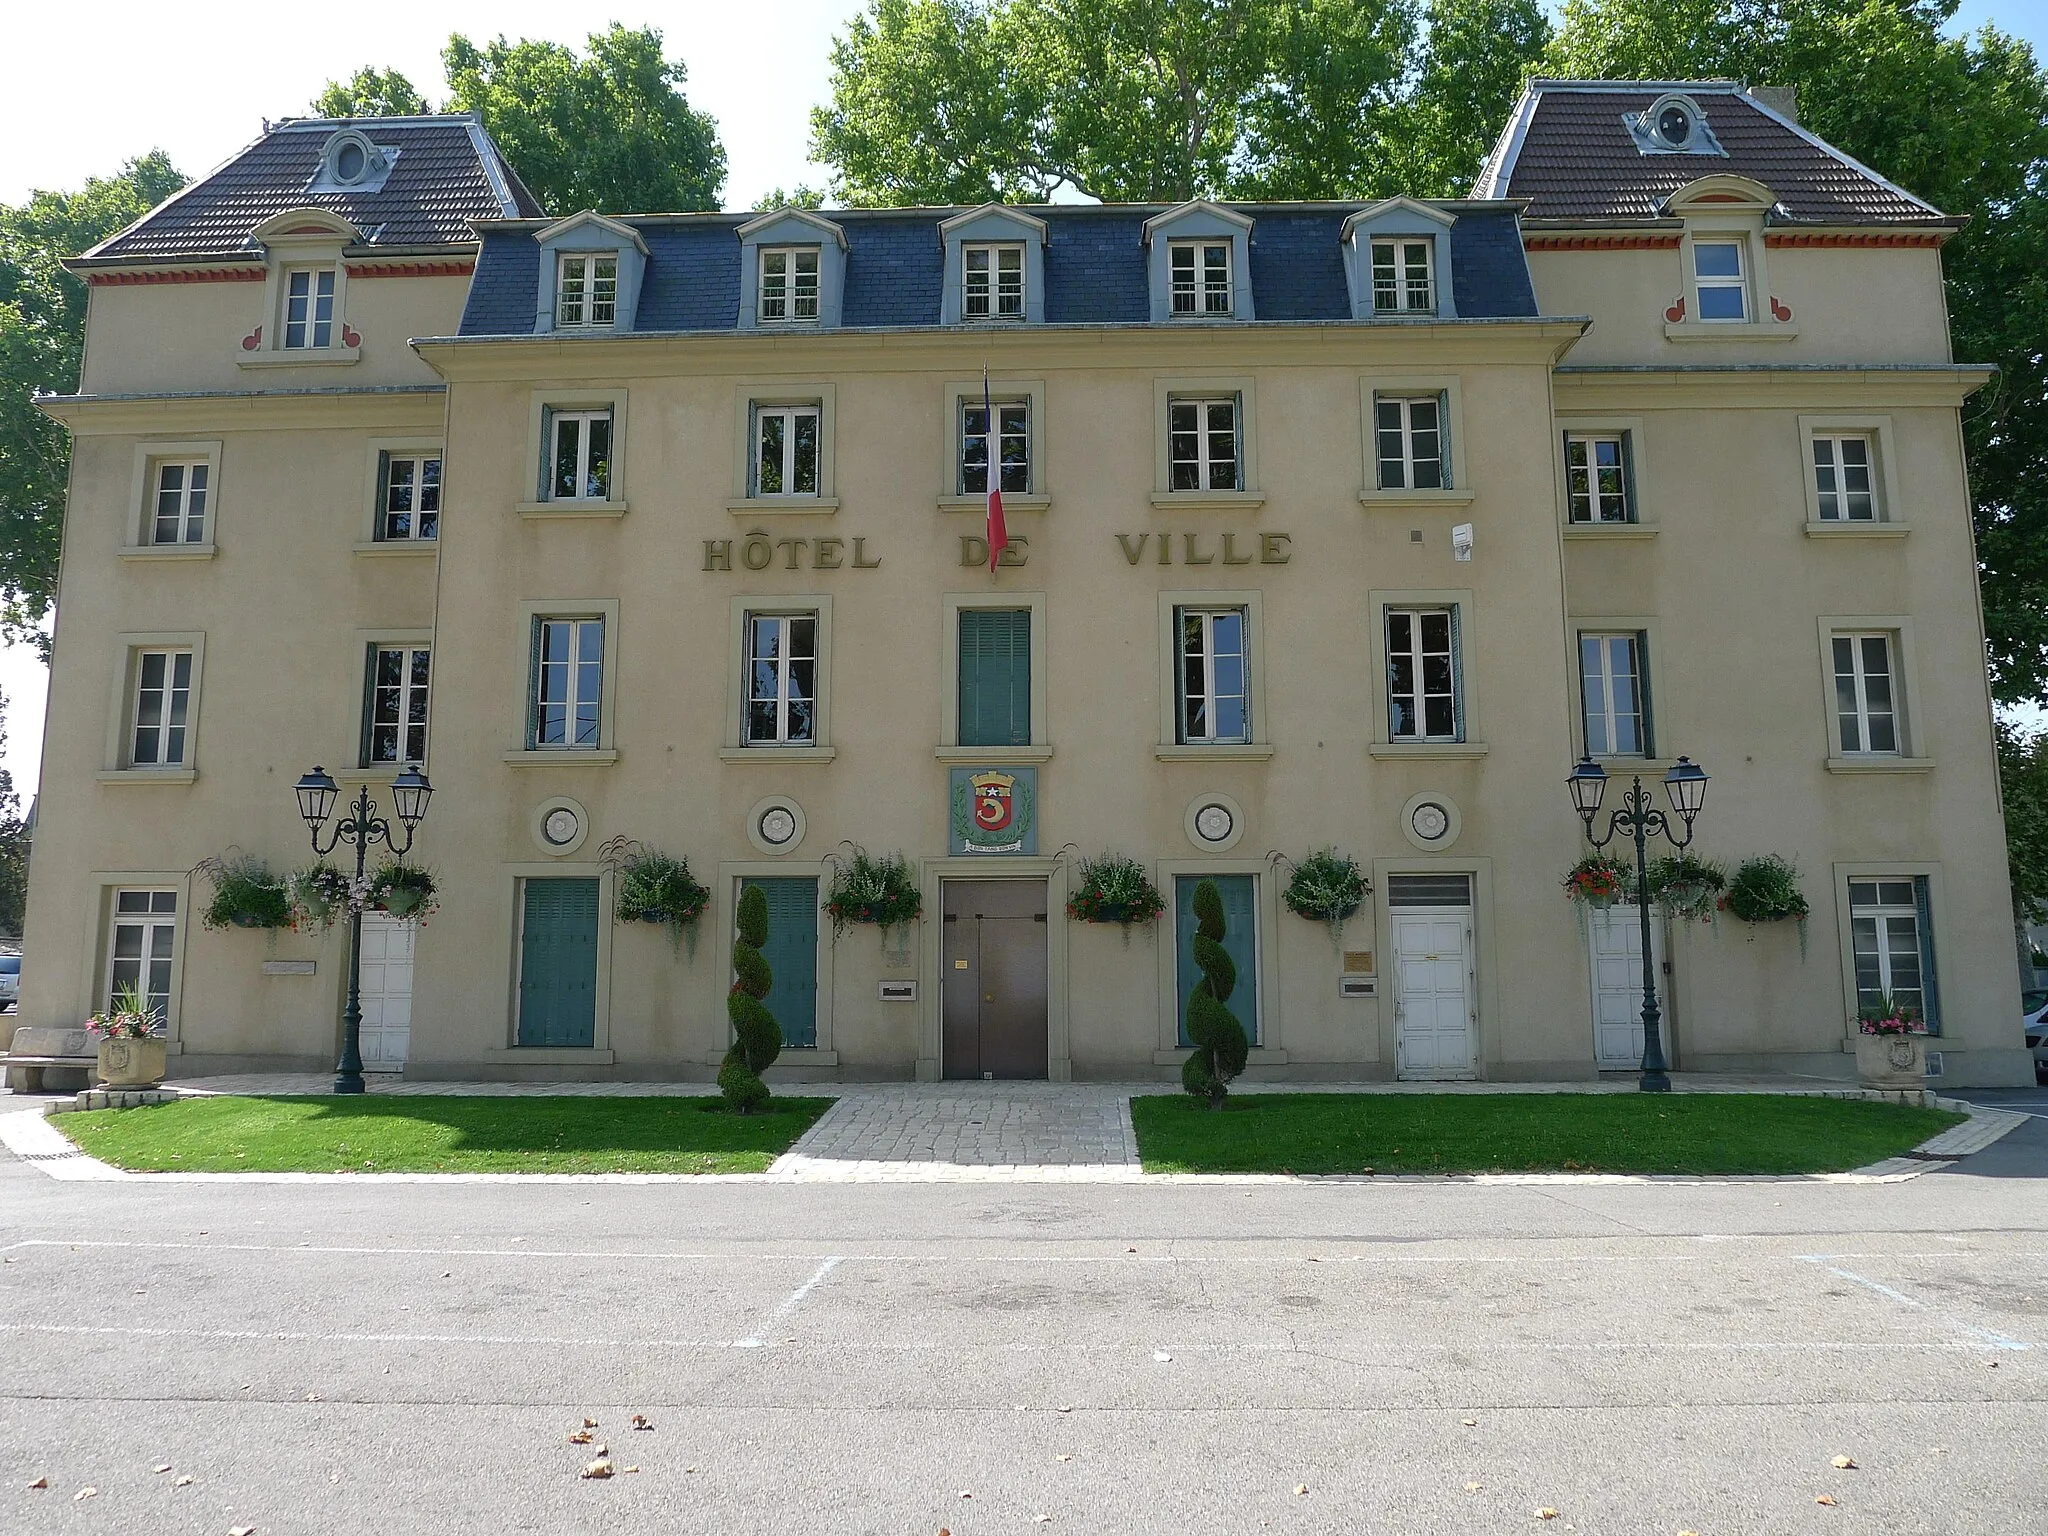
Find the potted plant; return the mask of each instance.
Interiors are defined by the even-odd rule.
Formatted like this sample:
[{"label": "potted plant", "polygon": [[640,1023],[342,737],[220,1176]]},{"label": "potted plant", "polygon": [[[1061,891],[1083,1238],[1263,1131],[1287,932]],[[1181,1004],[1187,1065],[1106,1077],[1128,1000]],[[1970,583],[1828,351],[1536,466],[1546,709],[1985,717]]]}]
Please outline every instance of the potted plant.
[{"label": "potted plant", "polygon": [[291,905],[284,880],[272,875],[264,861],[249,855],[233,854],[202,860],[193,872],[206,874],[214,885],[214,895],[201,917],[205,927],[214,931],[233,927],[249,929],[276,929],[291,926]]},{"label": "potted plant", "polygon": [[385,865],[372,877],[366,899],[367,906],[401,920],[422,922],[438,909],[438,887],[433,873],[426,867],[394,861]]},{"label": "potted plant", "polygon": [[900,852],[874,857],[855,844],[849,857],[834,860],[833,882],[824,907],[832,922],[835,940],[850,923],[870,923],[880,926],[885,949],[891,929],[912,923],[922,915],[922,896],[906,857]]},{"label": "potted plant", "polygon": [[1595,910],[1603,910],[1623,898],[1627,892],[1631,874],[1619,862],[1602,852],[1593,852],[1582,858],[1568,870],[1560,883],[1568,899]]},{"label": "potted plant", "polygon": [[1350,856],[1338,855],[1332,847],[1313,852],[1293,866],[1292,875],[1281,897],[1286,906],[1298,915],[1328,924],[1333,944],[1340,947],[1344,922],[1357,913],[1371,889],[1358,862]]},{"label": "potted plant", "polygon": [[1649,861],[1646,872],[1652,899],[1667,918],[1711,922],[1728,879],[1718,865],[1689,851]]},{"label": "potted plant", "polygon": [[1927,1025],[1918,1010],[1881,991],[1876,1002],[1858,1009],[1856,1055],[1859,1080],[1866,1086],[1884,1089],[1921,1089],[1926,1075],[1925,1044]]},{"label": "potted plant", "polygon": [[1143,865],[1133,858],[1115,853],[1105,853],[1093,858],[1082,858],[1078,870],[1078,885],[1067,901],[1067,913],[1071,919],[1091,923],[1118,923],[1122,928],[1127,941],[1131,925],[1153,921],[1164,911],[1164,899],[1150,880]]},{"label": "potted plant", "polygon": [[1806,955],[1809,905],[1800,888],[1795,864],[1774,853],[1745,859],[1732,873],[1725,894],[1719,899],[1719,907],[1751,925],[1791,920],[1797,924],[1802,959]]},{"label": "potted plant", "polygon": [[146,1005],[136,985],[128,984],[116,989],[110,1009],[91,1015],[86,1024],[87,1033],[97,1040],[97,1077],[102,1086],[125,1088],[147,1088],[161,1082],[165,1074],[167,1054],[161,1017]]},{"label": "potted plant", "polygon": [[337,918],[350,909],[353,898],[352,881],[332,865],[322,862],[295,871],[288,879],[287,886],[291,904],[291,926],[296,932],[323,933]]},{"label": "potted plant", "polygon": [[619,858],[615,916],[619,922],[659,924],[667,926],[672,950],[708,907],[711,891],[693,878],[687,862],[636,845]]}]

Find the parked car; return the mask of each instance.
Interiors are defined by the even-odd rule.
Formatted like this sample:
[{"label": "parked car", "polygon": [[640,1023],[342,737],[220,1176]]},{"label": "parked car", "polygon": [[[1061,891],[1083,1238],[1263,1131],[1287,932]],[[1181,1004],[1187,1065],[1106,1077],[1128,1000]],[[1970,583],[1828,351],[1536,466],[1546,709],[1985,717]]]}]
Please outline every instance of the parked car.
[{"label": "parked car", "polygon": [[2030,989],[2023,992],[2022,1002],[2024,1039],[2033,1056],[2037,1080],[2048,1081],[2048,989]]},{"label": "parked car", "polygon": [[0,955],[0,1011],[14,1008],[18,1002],[21,962],[21,955]]}]

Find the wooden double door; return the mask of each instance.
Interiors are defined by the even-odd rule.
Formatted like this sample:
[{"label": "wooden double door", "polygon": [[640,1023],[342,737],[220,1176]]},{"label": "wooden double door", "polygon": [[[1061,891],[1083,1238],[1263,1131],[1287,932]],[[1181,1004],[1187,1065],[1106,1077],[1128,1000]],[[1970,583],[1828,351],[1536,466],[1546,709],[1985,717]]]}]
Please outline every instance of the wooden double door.
[{"label": "wooden double door", "polygon": [[1048,886],[1042,878],[943,882],[942,1001],[942,1075],[948,1079],[1046,1079],[1049,1074],[1048,999]]}]

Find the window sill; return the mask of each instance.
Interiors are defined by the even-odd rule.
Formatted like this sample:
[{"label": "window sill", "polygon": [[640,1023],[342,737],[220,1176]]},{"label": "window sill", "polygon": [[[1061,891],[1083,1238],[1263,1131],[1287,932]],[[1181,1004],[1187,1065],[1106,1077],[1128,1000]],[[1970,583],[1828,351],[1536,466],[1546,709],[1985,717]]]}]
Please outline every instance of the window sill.
[{"label": "window sill", "polygon": [[606,1048],[541,1047],[515,1047],[511,1048],[488,1048],[482,1053],[487,1062],[520,1062],[539,1065],[611,1065],[615,1063],[615,1051]]},{"label": "window sill", "polygon": [[[984,513],[987,507],[987,494],[971,494],[963,496],[941,497],[937,503],[937,510],[948,513]],[[1005,513],[1015,510],[1028,511],[1047,511],[1052,499],[1045,494],[1003,493],[1002,500]]]},{"label": "window sill", "polygon": [[1253,491],[1181,491],[1177,492],[1156,492],[1150,497],[1152,506],[1161,509],[1247,509],[1262,506],[1266,499],[1264,493]]},{"label": "window sill", "polygon": [[208,560],[215,558],[218,550],[212,542],[200,544],[174,544],[131,546],[123,546],[116,552],[121,559],[139,561],[185,561]]},{"label": "window sill", "polygon": [[1417,490],[1387,490],[1367,489],[1359,492],[1358,501],[1365,507],[1390,507],[1467,506],[1474,500],[1474,492],[1455,489],[1439,491]]},{"label": "window sill", "polygon": [[[1288,1053],[1283,1049],[1253,1046],[1247,1053],[1247,1066],[1279,1066],[1288,1064]],[[1153,1054],[1153,1065],[1174,1066],[1183,1063],[1192,1053],[1192,1048],[1175,1048],[1166,1050],[1156,1050]]]},{"label": "window sill", "polygon": [[1377,759],[1417,758],[1422,759],[1478,759],[1488,754],[1488,748],[1484,743],[1441,741],[1420,741],[1416,742],[1373,742],[1368,748],[1369,755]]},{"label": "window sill", "polygon": [[1799,335],[1799,327],[1789,324],[1765,324],[1754,322],[1708,322],[1696,321],[1670,322],[1664,323],[1664,335],[1668,341],[1783,342],[1795,340]]},{"label": "window sill", "polygon": [[941,763],[973,765],[999,765],[1009,763],[1041,763],[1051,760],[1054,748],[1046,743],[1005,747],[941,745],[934,749],[934,758]]},{"label": "window sill", "polygon": [[840,505],[839,498],[818,496],[788,496],[784,497],[766,497],[734,498],[727,502],[727,510],[737,515],[816,514],[836,512]]},{"label": "window sill", "polygon": [[718,754],[721,761],[729,763],[770,762],[789,762],[820,763],[832,761],[836,756],[836,748],[828,745],[818,746],[763,746],[722,747]]},{"label": "window sill", "polygon": [[1264,761],[1272,758],[1275,750],[1271,744],[1251,743],[1247,744],[1158,744],[1154,750],[1155,758],[1162,761]]},{"label": "window sill", "polygon": [[196,769],[132,769],[104,770],[97,774],[98,782],[105,784],[146,785],[190,785],[196,781]]},{"label": "window sill", "polygon": [[1913,774],[1928,773],[1934,770],[1935,760],[1931,758],[1893,757],[1878,756],[1859,757],[1830,756],[1825,763],[1830,773]]},{"label": "window sill", "polygon": [[1566,523],[1562,533],[1565,539],[1593,541],[1610,540],[1643,540],[1655,538],[1661,529],[1656,523],[1631,523],[1579,524]]},{"label": "window sill", "polygon": [[501,760],[507,765],[521,767],[575,767],[608,766],[617,762],[619,754],[615,749],[589,750],[530,749],[503,753]]},{"label": "window sill", "polygon": [[394,556],[430,556],[438,553],[438,540],[376,540],[356,542],[353,547],[355,554],[377,557]]},{"label": "window sill", "polygon": [[238,353],[236,359],[238,366],[246,369],[276,367],[341,366],[355,364],[360,358],[360,347],[331,347],[320,349],[267,349]]},{"label": "window sill", "polygon": [[1910,530],[1907,524],[1895,522],[1808,521],[1803,527],[1807,537],[1824,539],[1845,538],[1904,538]]},{"label": "window sill", "polygon": [[624,516],[628,510],[628,502],[621,500],[600,501],[563,499],[557,500],[517,503],[514,510],[522,517],[543,519],[589,517],[598,518]]}]

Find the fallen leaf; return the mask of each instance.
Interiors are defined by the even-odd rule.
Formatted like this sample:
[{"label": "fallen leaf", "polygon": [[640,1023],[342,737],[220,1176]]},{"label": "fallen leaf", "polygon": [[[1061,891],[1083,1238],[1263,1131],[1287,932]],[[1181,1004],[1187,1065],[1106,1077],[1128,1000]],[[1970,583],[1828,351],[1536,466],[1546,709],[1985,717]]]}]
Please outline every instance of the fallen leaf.
[{"label": "fallen leaf", "polygon": [[1482,1485],[1475,1481],[1467,1481],[1464,1486],[1467,1492],[1476,1492],[1481,1490]]},{"label": "fallen leaf", "polygon": [[642,1469],[637,1465],[628,1465],[622,1470],[626,1473],[637,1473]]},{"label": "fallen leaf", "polygon": [[1035,1523],[1050,1523],[1053,1517],[1049,1514],[1040,1514],[1035,1517]]},{"label": "fallen leaf", "polygon": [[1166,1363],[1170,1363],[1172,1359],[1171,1354],[1163,1351],[1155,1351],[1153,1357],[1155,1362]]},{"label": "fallen leaf", "polygon": [[1138,1250],[1134,1247],[1127,1247],[1126,1252],[1129,1253],[1136,1253]]},{"label": "fallen leaf", "polygon": [[1689,1530],[1681,1530],[1677,1536],[1698,1536],[1697,1532]]},{"label": "fallen leaf", "polygon": [[152,1467],[152,1472],[160,1474],[171,1470],[171,1464],[159,1464]]},{"label": "fallen leaf", "polygon": [[27,1484],[28,1488],[33,1489],[46,1489],[50,1486],[46,1476],[39,1476]]},{"label": "fallen leaf", "polygon": [[640,1414],[634,1414],[631,1419],[630,1424],[631,1429],[650,1431],[654,1429],[655,1425]]},{"label": "fallen leaf", "polygon": [[598,1422],[594,1418],[585,1417],[582,1421],[582,1427],[589,1429],[594,1429],[599,1427]]},{"label": "fallen leaf", "polygon": [[1830,1506],[1836,1505],[1837,1501],[1832,1495],[1826,1494],[1816,1495],[1814,1500],[1815,1504]]},{"label": "fallen leaf", "polygon": [[1476,1418],[1467,1417],[1460,1420],[1461,1425],[1468,1427],[1474,1427],[1478,1424]]},{"label": "fallen leaf", "polygon": [[316,1402],[321,1401],[321,1394],[313,1393],[308,1393],[304,1400],[308,1402]]},{"label": "fallen leaf", "polygon": [[1553,1508],[1545,1506],[1537,1508],[1534,1512],[1536,1518],[1547,1521],[1558,1518],[1559,1512]]},{"label": "fallen leaf", "polygon": [[255,1536],[255,1526],[236,1526],[229,1529],[228,1536]]},{"label": "fallen leaf", "polygon": [[448,1278],[452,1277],[452,1272],[444,1271],[442,1277],[443,1278]]},{"label": "fallen leaf", "polygon": [[579,1475],[582,1479],[599,1479],[610,1478],[614,1472],[613,1463],[608,1459],[600,1458],[590,1462],[583,1467]]},{"label": "fallen leaf", "polygon": [[972,1499],[971,1491],[967,1490],[961,1490],[958,1496],[962,1499]]},{"label": "fallen leaf", "polygon": [[567,1443],[576,1444],[590,1444],[594,1437],[588,1430],[578,1430],[569,1434]]},{"label": "fallen leaf", "polygon": [[1072,1412],[1072,1405],[1062,1405],[1057,1408],[1057,1412],[1064,1414]]},{"label": "fallen leaf", "polygon": [[1296,1495],[1306,1495],[1309,1490],[1307,1484],[1297,1484],[1294,1490]]},{"label": "fallen leaf", "polygon": [[1062,1462],[1069,1462],[1074,1459],[1072,1455],[1068,1453],[1059,1453],[1056,1459]]},{"label": "fallen leaf", "polygon": [[1995,1359],[1987,1361],[1987,1368],[1996,1369],[1999,1365],[1999,1361]]},{"label": "fallen leaf", "polygon": [[1846,1455],[1837,1455],[1832,1459],[1831,1464],[1836,1470],[1845,1470],[1856,1469],[1858,1465],[1853,1458]]},{"label": "fallen leaf", "polygon": [[179,1487],[183,1487],[191,1484],[195,1480],[190,1474],[182,1474],[174,1480],[174,1486]]},{"label": "fallen leaf", "polygon": [[608,1455],[608,1447],[603,1444],[597,1444],[594,1448],[593,1455],[600,1457],[604,1457]]}]

